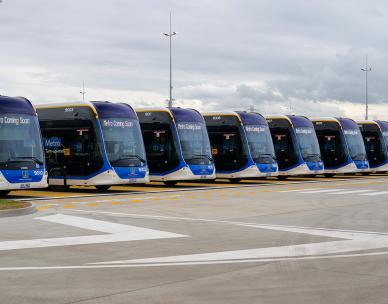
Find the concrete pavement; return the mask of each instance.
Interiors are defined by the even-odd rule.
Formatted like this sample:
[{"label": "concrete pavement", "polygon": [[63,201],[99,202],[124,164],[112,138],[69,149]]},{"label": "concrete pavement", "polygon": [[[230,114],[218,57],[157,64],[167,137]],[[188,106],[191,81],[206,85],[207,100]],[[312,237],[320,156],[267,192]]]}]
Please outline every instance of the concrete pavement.
[{"label": "concrete pavement", "polygon": [[352,178],[338,180],[294,183],[272,183],[242,187],[191,190],[168,192],[147,191],[134,193],[120,192],[107,196],[47,199],[36,201],[40,210],[37,214],[14,218],[0,219],[0,301],[4,303],[385,303],[388,295],[388,177]]}]

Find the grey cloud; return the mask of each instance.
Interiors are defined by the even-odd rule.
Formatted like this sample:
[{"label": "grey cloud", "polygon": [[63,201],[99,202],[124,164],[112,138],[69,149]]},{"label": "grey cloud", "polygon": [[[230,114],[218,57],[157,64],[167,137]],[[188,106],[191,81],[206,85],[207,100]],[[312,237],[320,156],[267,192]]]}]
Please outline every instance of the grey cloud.
[{"label": "grey cloud", "polygon": [[[383,104],[387,101],[388,91],[388,53],[388,4],[384,1],[320,1],[298,0],[290,2],[278,0],[268,1],[238,0],[214,1],[203,0],[191,1],[126,1],[122,0],[98,1],[6,0],[0,6],[0,38],[3,43],[0,49],[0,92],[5,93],[30,96],[34,99],[79,97],[78,89],[84,79],[90,90],[150,92],[142,97],[133,97],[133,102],[155,104],[155,100],[147,101],[148,95],[168,96],[168,41],[160,34],[168,29],[168,16],[170,9],[174,12],[174,30],[179,31],[173,42],[174,85],[176,98],[185,104],[200,101],[204,107],[240,107],[245,108],[254,103],[266,110],[273,106],[280,111],[292,101],[299,108],[322,110],[321,102],[332,101],[359,104],[364,102],[364,76],[360,69],[364,63],[364,56],[368,53],[373,70],[370,76],[370,102]],[[329,111],[341,113],[340,109],[334,105]],[[13,66],[16,71],[11,76],[7,71]],[[36,74],[30,74],[37,68],[42,69]]]}]

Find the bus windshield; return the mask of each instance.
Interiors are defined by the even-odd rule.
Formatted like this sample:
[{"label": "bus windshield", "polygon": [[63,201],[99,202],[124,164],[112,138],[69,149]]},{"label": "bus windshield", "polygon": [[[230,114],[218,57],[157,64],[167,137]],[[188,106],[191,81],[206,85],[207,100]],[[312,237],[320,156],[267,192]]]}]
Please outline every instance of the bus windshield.
[{"label": "bus windshield", "polygon": [[245,125],[245,130],[250,151],[253,160],[257,163],[273,163],[275,160],[275,153],[274,149],[271,135],[268,126],[262,125]]},{"label": "bus windshield", "polygon": [[210,144],[205,124],[200,122],[177,122],[176,124],[182,150],[183,157],[188,164],[212,164],[212,158]]},{"label": "bus windshield", "polygon": [[43,167],[43,151],[37,117],[31,115],[11,114],[0,114],[0,167],[4,169],[20,169],[21,162],[24,167],[31,169]]},{"label": "bus windshield", "polygon": [[297,137],[299,148],[302,155],[302,158],[306,161],[312,161],[314,162],[321,161],[321,157],[320,153],[319,144],[317,137],[315,133],[314,128],[306,127],[299,127],[294,129]]},{"label": "bus windshield", "polygon": [[108,118],[104,119],[101,119],[101,125],[103,133],[107,156],[112,166],[122,167],[135,166],[143,166],[146,162],[146,158],[143,141],[141,134],[139,122],[135,119],[121,118]]},{"label": "bus windshield", "polygon": [[365,160],[367,159],[366,154],[366,152],[363,140],[361,133],[359,129],[346,129],[348,130],[344,130],[344,133],[349,150],[351,158],[354,160]]}]

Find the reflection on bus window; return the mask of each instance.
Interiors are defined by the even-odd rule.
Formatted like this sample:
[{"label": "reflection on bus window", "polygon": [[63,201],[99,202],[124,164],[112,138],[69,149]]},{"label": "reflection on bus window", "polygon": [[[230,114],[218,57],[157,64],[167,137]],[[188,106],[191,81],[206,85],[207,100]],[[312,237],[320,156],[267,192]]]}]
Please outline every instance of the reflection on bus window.
[{"label": "reflection on bus window", "polygon": [[343,131],[346,139],[350,154],[351,158],[354,160],[358,160],[362,161],[367,159],[366,154],[364,143],[359,129],[348,129]]},{"label": "reflection on bus window", "polygon": [[177,122],[177,128],[178,132],[183,156],[185,160],[188,164],[211,164],[212,162],[209,139],[207,134],[206,127],[205,123],[193,122]]},{"label": "reflection on bus window", "polygon": [[146,161],[146,157],[139,124],[137,120],[124,118],[111,118],[107,119],[102,119],[101,123],[105,144],[107,155],[111,165],[120,167],[135,166],[143,166]]},{"label": "reflection on bus window", "polygon": [[[15,168],[20,169],[20,162],[23,162],[23,165],[29,169],[34,169],[40,166],[39,164],[43,164],[42,154],[43,156],[42,146],[40,140],[40,133],[36,116],[20,114],[3,114],[0,118],[0,168],[4,169],[7,165],[9,169],[13,169],[13,166],[17,166]],[[37,161],[33,161],[34,158]]]},{"label": "reflection on bus window", "polygon": [[245,125],[245,130],[250,151],[253,160],[257,163],[273,163],[275,159],[275,152],[271,138],[271,135],[268,126],[262,125]]},{"label": "reflection on bus window", "polygon": [[316,162],[321,160],[319,145],[315,132],[313,128],[305,127],[298,127],[300,128],[295,128],[295,132],[297,137],[300,151],[302,155],[302,158],[306,161],[311,161]]}]

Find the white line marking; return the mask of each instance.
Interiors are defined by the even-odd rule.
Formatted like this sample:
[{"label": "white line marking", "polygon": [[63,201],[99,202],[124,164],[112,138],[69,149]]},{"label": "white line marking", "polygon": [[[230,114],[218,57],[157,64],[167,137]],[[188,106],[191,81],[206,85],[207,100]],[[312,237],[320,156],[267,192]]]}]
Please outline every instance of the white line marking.
[{"label": "white line marking", "polygon": [[297,233],[345,239],[335,241],[284,246],[227,251],[195,254],[173,256],[150,258],[113,261],[102,262],[93,264],[137,264],[160,263],[182,263],[219,261],[230,260],[261,259],[286,258],[291,258],[307,256],[315,256],[341,253],[364,250],[379,249],[388,247],[388,235],[377,233],[367,233],[329,229],[319,229],[300,227],[271,225],[250,224],[241,226]]},{"label": "white line marking", "polygon": [[323,190],[319,190],[311,191],[306,191],[300,192],[298,193],[309,194],[322,193],[326,193],[339,191],[350,190],[348,189],[327,189]]},{"label": "white line marking", "polygon": [[388,194],[388,191],[381,191],[372,193],[359,194],[361,195],[370,196],[374,196]]},{"label": "white line marking", "polygon": [[368,192],[375,191],[373,190],[370,189],[366,190],[353,190],[343,191],[331,193],[327,193],[329,194],[334,195],[350,194],[354,194]]},{"label": "white line marking", "polygon": [[323,188],[302,188],[300,189],[286,190],[276,191],[282,193],[293,192],[306,191],[319,190]]},{"label": "white line marking", "polygon": [[387,255],[388,253],[384,251],[382,252],[373,252],[354,254],[333,255],[304,257],[286,258],[260,259],[234,260],[214,261],[206,262],[202,262],[194,263],[196,262],[184,263],[164,263],[142,264],[120,264],[92,265],[77,265],[61,266],[57,266],[17,267],[0,267],[0,271],[20,271],[35,270],[39,271],[44,270],[54,270],[97,269],[122,268],[156,267],[177,266],[199,265],[203,265],[226,264],[267,262],[290,261],[301,261],[308,260],[325,259],[342,258],[363,257],[374,256]]},{"label": "white line marking", "polygon": [[6,241],[0,242],[0,251],[9,250],[33,248],[39,248],[63,246],[95,244],[115,242],[122,242],[140,240],[161,239],[168,238],[187,237],[184,235],[139,227],[113,223],[91,219],[60,214],[37,218],[36,219],[53,223],[57,223],[100,232],[109,233],[102,235],[95,235],[71,237],[35,239],[29,240]]}]

